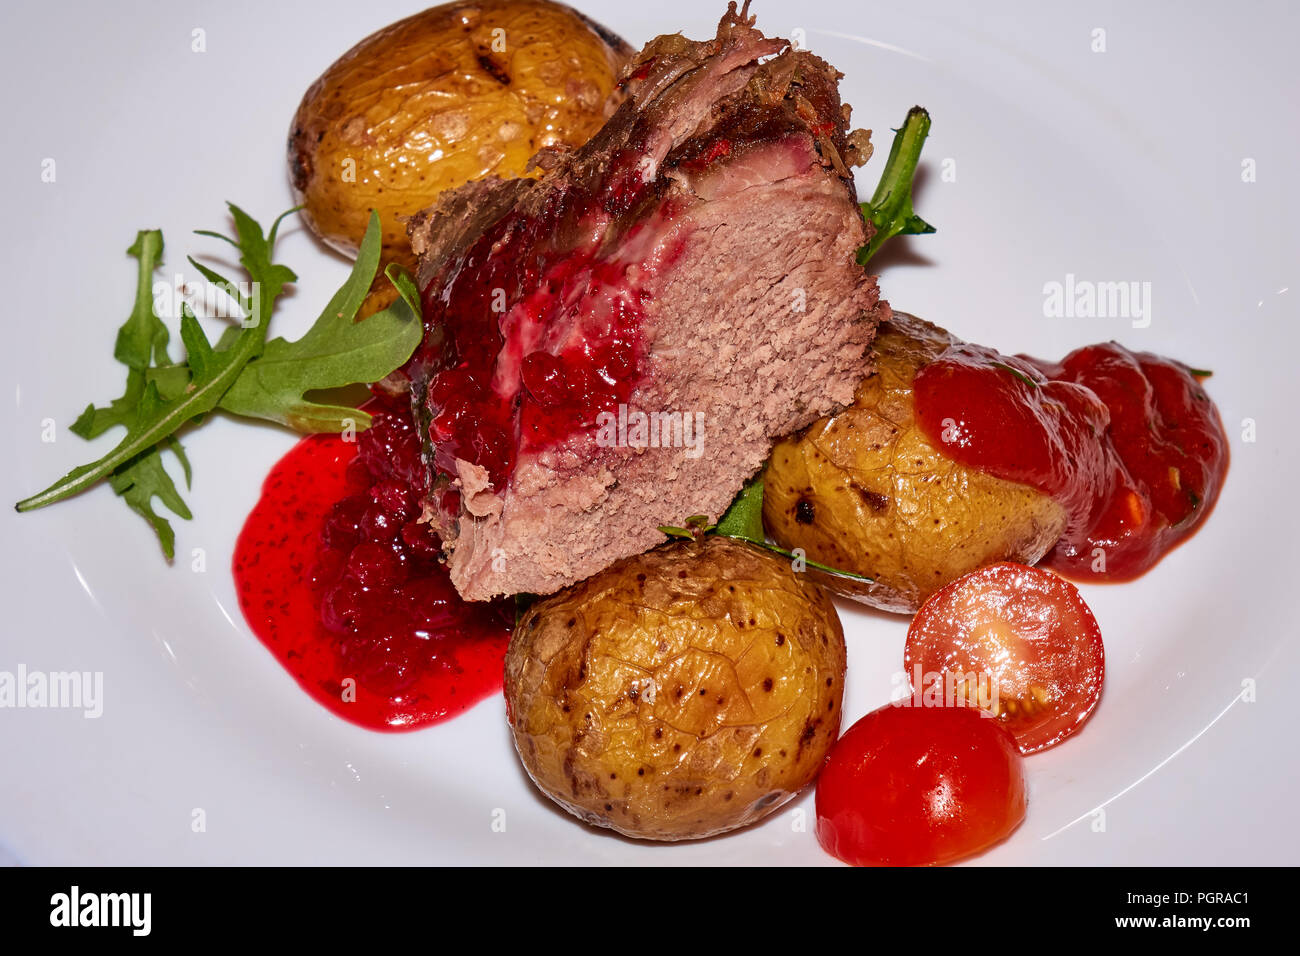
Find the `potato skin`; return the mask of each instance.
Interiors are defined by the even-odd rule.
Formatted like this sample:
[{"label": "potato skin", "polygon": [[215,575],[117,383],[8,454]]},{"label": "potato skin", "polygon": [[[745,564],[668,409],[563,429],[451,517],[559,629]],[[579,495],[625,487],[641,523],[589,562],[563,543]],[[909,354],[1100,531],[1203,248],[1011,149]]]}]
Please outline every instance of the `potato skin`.
[{"label": "potato skin", "polygon": [[875,342],[877,371],[858,387],[853,405],[775,446],[764,482],[764,522],[769,534],[786,549],[803,548],[809,560],[872,577],[872,585],[812,572],[822,584],[840,593],[885,610],[914,613],[930,594],[971,570],[1004,560],[1033,564],[1048,552],[1066,528],[1067,514],[1061,505],[1035,488],[991,476],[953,462],[932,445],[914,422],[911,386],[917,371],[957,340],[939,327],[898,311],[880,330]]},{"label": "potato skin", "polygon": [[814,779],[839,731],[845,664],[843,633],[834,605],[821,589],[770,552],[727,538],[709,536],[692,542],[676,541],[620,563],[531,607],[517,627],[505,661],[507,710],[516,747],[531,778],[549,797],[586,822],[639,838],[668,841],[705,837],[750,824],[774,811]]},{"label": "potato skin", "polygon": [[581,145],[602,125],[612,108],[617,76],[633,52],[620,38],[566,6],[544,0],[481,0],[436,6],[377,31],[340,57],[307,91],[294,118],[288,144],[290,178],[307,223],[327,244],[354,256],[373,207],[381,214],[385,260],[415,265],[402,218],[431,205],[441,191],[486,175],[521,176],[532,154],[544,147]]}]

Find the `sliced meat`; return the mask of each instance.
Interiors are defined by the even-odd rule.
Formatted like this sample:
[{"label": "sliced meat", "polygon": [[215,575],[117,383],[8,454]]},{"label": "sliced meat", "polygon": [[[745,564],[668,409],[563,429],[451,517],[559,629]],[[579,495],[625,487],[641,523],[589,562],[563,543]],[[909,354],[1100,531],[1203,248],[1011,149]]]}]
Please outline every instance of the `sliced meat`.
[{"label": "sliced meat", "polygon": [[533,160],[545,171],[538,180],[482,180],[451,192],[411,223],[429,335],[406,370],[418,418],[427,430],[433,492],[425,510],[446,548],[453,583],[471,601],[522,592],[549,593],[664,540],[658,528],[700,513],[716,518],[769,454],[772,441],[851,401],[868,368],[871,337],[889,309],[854,256],[869,234],[857,204],[851,169],[871,152],[867,133],[850,133],[834,69],[813,55],[762,35],[733,2],[711,41],[659,36],[630,64],[621,107],[591,141],[571,153],[544,152]]}]

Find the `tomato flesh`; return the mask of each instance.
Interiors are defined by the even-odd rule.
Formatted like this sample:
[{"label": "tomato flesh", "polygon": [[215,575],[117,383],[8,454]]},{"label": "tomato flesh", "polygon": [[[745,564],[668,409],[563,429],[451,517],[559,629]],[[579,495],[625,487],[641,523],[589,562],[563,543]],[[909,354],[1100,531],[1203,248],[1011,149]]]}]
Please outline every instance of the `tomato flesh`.
[{"label": "tomato flesh", "polygon": [[919,707],[888,704],[857,721],[836,743],[819,778],[816,796],[817,836],[825,851],[852,865],[931,865],[948,863],[980,851],[1006,838],[1025,818],[1026,798],[1022,761],[1014,741],[998,722],[969,707]]},{"label": "tomato flesh", "polygon": [[935,593],[918,612],[909,628],[904,661],[916,692],[917,682],[955,684],[966,697],[961,703],[976,704],[994,713],[1026,755],[1053,746],[1075,733],[1097,708],[1104,679],[1104,648],[1097,621],[1073,585],[1050,571],[1006,562],[972,572]]}]

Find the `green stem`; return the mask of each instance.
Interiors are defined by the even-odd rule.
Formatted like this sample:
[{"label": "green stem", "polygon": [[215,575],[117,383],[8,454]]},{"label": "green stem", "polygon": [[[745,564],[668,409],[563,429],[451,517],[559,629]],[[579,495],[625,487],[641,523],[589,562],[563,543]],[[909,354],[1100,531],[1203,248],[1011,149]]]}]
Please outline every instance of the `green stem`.
[{"label": "green stem", "polygon": [[915,105],[908,113],[902,128],[896,132],[886,165],[871,201],[872,207],[886,207],[900,209],[915,174],[923,144],[930,130],[931,121],[927,110]]},{"label": "green stem", "polygon": [[864,264],[891,238],[897,235],[934,233],[935,228],[914,214],[912,206],[912,184],[923,147],[931,126],[930,116],[924,108],[915,105],[909,112],[902,127],[897,130],[882,174],[870,202],[862,204],[863,214],[877,230],[866,246],[859,250],[858,262]]}]

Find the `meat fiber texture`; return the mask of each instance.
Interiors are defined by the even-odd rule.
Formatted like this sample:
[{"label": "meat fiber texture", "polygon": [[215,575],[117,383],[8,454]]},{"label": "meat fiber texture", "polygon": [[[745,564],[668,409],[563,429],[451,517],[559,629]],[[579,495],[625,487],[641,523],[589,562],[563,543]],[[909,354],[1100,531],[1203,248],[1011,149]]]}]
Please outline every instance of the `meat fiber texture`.
[{"label": "meat fiber texture", "polygon": [[[433,484],[459,493],[432,497],[425,511],[444,544],[453,584],[470,601],[520,593],[548,594],[665,540],[660,528],[699,514],[717,518],[766,459],[774,441],[851,402],[855,388],[869,371],[871,340],[890,309],[854,255],[871,234],[857,204],[851,169],[870,155],[869,133],[848,131],[849,108],[838,100],[838,73],[818,57],[761,34],[733,2],[713,39],[697,43],[674,34],[657,38],[629,65],[622,86],[623,103],[593,139],[573,152],[544,151],[533,161],[545,171],[539,179],[477,181],[452,191],[410,223],[430,334],[408,370],[419,419],[428,423],[440,412],[425,386],[449,359],[437,309],[496,256],[512,256],[519,264],[505,293],[507,303],[534,302],[543,277],[526,262],[555,262],[571,250],[614,267],[639,308],[639,337],[628,401],[603,434],[595,422],[547,448],[520,447],[507,481],[494,483],[483,463],[429,451]],[[496,393],[511,400],[520,391],[518,323],[506,312],[482,317],[498,324],[503,345],[490,373]],[[565,324],[530,341],[572,343],[573,329],[601,329],[599,318],[557,310],[550,322]],[[639,412],[658,424],[648,441],[637,425]],[[599,309],[609,298],[589,294],[580,308]]]}]

